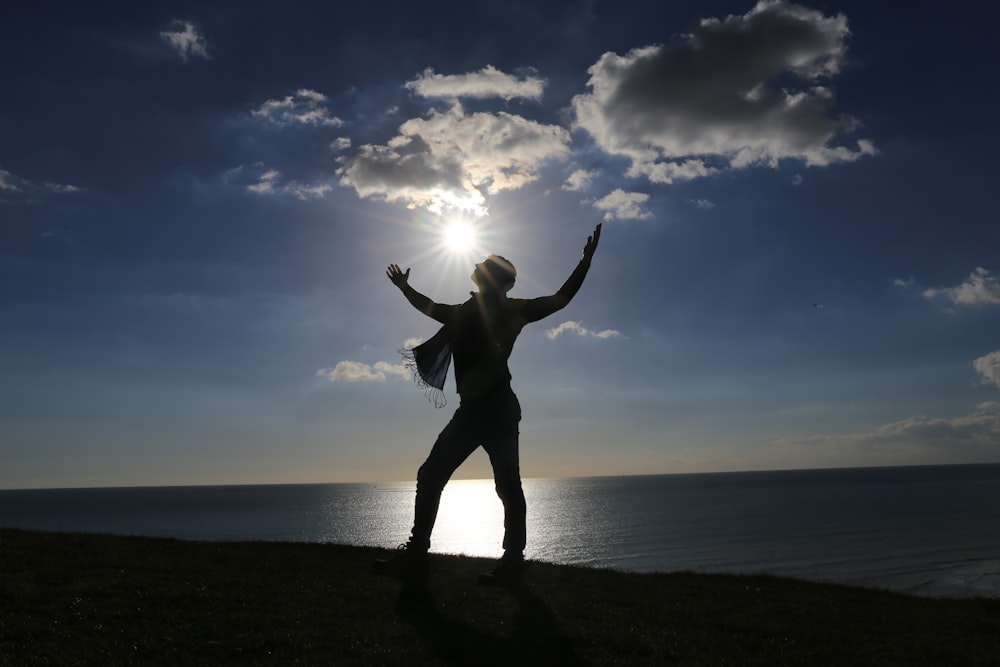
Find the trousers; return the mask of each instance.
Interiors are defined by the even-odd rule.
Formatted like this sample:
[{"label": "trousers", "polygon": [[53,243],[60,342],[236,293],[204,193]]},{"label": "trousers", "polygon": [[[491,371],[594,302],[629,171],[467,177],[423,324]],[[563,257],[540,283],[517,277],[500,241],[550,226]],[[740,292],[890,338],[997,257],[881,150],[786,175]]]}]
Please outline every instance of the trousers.
[{"label": "trousers", "polygon": [[521,418],[520,404],[512,390],[508,387],[471,401],[464,400],[435,442],[428,457],[418,470],[414,522],[411,535],[412,547],[424,550],[429,549],[431,535],[438,511],[442,491],[456,469],[481,445],[488,453],[492,467],[496,491],[504,508],[504,532],[503,547],[506,553],[522,554],[526,543],[526,505],[519,471],[519,422]]}]

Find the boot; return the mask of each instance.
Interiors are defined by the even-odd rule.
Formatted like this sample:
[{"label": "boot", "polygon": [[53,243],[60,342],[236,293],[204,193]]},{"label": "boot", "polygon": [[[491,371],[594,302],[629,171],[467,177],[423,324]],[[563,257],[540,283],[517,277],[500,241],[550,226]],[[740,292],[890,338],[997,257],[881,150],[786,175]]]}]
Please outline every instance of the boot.
[{"label": "boot", "polygon": [[401,579],[422,580],[428,576],[428,558],[426,549],[420,549],[409,542],[399,546],[394,556],[384,559],[375,559],[374,564],[374,569],[377,574]]},{"label": "boot", "polygon": [[515,588],[523,585],[523,577],[525,562],[522,553],[511,554],[506,552],[497,565],[492,571],[480,575],[478,580],[480,585],[507,588]]}]

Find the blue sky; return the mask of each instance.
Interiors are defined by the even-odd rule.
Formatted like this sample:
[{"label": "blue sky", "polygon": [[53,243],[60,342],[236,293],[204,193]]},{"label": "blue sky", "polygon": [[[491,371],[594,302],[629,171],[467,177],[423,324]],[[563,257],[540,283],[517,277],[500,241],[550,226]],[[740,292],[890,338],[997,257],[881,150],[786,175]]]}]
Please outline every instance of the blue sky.
[{"label": "blue sky", "polygon": [[[522,473],[528,477],[1000,461],[1000,236],[994,199],[1000,106],[993,83],[998,54],[991,21],[936,4],[735,2],[382,3],[352,5],[254,2],[31,4],[8,12],[0,31],[5,67],[0,119],[0,488],[173,484],[410,480],[459,400],[448,382],[449,406],[436,411],[400,367],[399,347],[432,334],[437,326],[412,309],[383,275],[389,262],[412,268],[411,284],[441,303],[466,299],[472,265],[483,252],[503,253],[519,268],[515,297],[553,293],[574,267],[589,231],[603,221],[605,234],[586,284],[568,308],[522,332],[510,364],[522,406]],[[475,231],[474,243],[464,250],[444,245],[444,230],[458,221]],[[479,451],[459,475],[488,477],[488,459]]]}]

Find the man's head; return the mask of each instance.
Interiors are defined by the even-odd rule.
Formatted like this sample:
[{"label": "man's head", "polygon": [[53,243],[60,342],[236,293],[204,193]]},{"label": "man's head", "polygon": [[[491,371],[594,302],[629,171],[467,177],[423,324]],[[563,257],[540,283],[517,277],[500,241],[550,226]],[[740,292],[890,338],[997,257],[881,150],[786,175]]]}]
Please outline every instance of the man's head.
[{"label": "man's head", "polygon": [[481,262],[475,265],[475,269],[471,277],[474,282],[479,286],[481,291],[486,290],[494,290],[504,293],[512,289],[516,280],[516,270],[512,263],[502,256],[490,254]]}]

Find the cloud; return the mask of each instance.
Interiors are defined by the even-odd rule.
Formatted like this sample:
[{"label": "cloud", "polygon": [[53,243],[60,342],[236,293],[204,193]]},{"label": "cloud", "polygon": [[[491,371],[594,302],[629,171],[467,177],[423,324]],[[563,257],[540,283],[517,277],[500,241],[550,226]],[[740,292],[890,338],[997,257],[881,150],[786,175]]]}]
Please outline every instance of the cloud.
[{"label": "cloud", "polygon": [[8,191],[19,192],[21,190],[16,181],[17,179],[8,171],[0,169],[0,191]]},{"label": "cloud", "polygon": [[608,329],[598,332],[592,331],[583,326],[581,321],[566,321],[556,327],[546,330],[546,334],[549,339],[554,340],[561,335],[565,333],[574,333],[579,336],[606,339],[623,336],[619,330]]},{"label": "cloud", "polygon": [[625,174],[632,178],[644,177],[654,183],[670,184],[676,181],[685,181],[711,175],[718,172],[716,168],[707,166],[702,160],[689,159],[682,162],[657,162],[653,161],[643,162],[634,161]]},{"label": "cloud", "polygon": [[931,288],[923,291],[923,296],[930,299],[942,297],[959,306],[974,306],[992,304],[1000,304],[1000,281],[985,268],[977,267],[962,284],[951,288]]},{"label": "cloud", "polygon": [[258,194],[275,194],[277,180],[281,174],[276,170],[272,169],[263,173],[257,183],[245,186],[247,190]]},{"label": "cloud", "polygon": [[649,194],[634,192],[625,192],[619,188],[604,197],[594,202],[594,208],[605,211],[604,220],[648,219],[652,217],[651,213],[643,210],[641,205],[649,199]]},{"label": "cloud", "polygon": [[688,199],[689,203],[702,210],[707,210],[715,207],[715,204],[709,200],[703,199]]},{"label": "cloud", "polygon": [[578,169],[573,172],[566,180],[562,188],[563,190],[575,192],[584,190],[588,188],[599,173],[597,170],[588,170]]},{"label": "cloud", "polygon": [[72,194],[84,192],[83,188],[71,185],[60,184],[48,181],[32,181],[18,176],[7,170],[0,168],[0,197],[35,198],[47,195],[57,195]]},{"label": "cloud", "polygon": [[416,337],[412,337],[405,340],[402,347],[403,350],[411,350],[424,342],[425,340],[424,338]]},{"label": "cloud", "polygon": [[604,151],[631,159],[630,176],[645,176],[653,182],[666,183],[709,175],[720,167],[741,168],[759,164],[774,166],[782,159],[798,159],[813,167],[851,161],[876,152],[871,142],[861,139],[852,147],[832,144],[841,135],[855,130],[859,124],[849,116],[829,114],[834,94],[823,82],[840,72],[849,32],[845,15],[829,15],[780,0],[761,0],[749,13],[718,19],[704,19],[690,34],[682,35],[671,44],[639,47],[622,56],[608,51],[589,70],[591,92],[574,97],[575,128],[586,130]]},{"label": "cloud", "polygon": [[67,246],[74,246],[78,245],[76,241],[66,228],[62,226],[48,229],[40,233],[39,237],[43,242]]},{"label": "cloud", "polygon": [[456,75],[447,75],[435,74],[432,68],[428,68],[414,80],[406,83],[405,87],[423,97],[454,98],[465,97],[477,99],[493,98],[497,97],[508,101],[515,98],[539,99],[542,95],[546,81],[532,76],[521,79],[499,71],[490,64],[478,72]]},{"label": "cloud", "polygon": [[[844,451],[848,455],[860,452],[874,452],[894,454],[917,451],[971,455],[1000,455],[1000,402],[989,401],[978,404],[975,413],[954,418],[942,418],[922,416],[913,417],[881,426],[866,432],[847,434],[821,435],[780,439],[775,444],[814,447],[830,447]],[[1000,386],[1000,350],[974,360],[972,365],[979,374],[983,383]]]},{"label": "cloud", "polygon": [[225,182],[241,186],[247,191],[259,195],[283,196],[290,195],[302,200],[322,198],[334,189],[332,184],[322,182],[310,185],[300,184],[294,181],[282,182],[280,172],[275,169],[268,169],[254,177],[251,172],[261,169],[258,164],[255,168],[247,170],[242,166],[228,171],[222,178]]},{"label": "cloud", "polygon": [[814,447],[829,447],[846,450],[848,455],[854,450],[869,452],[911,452],[915,450],[958,453],[954,451],[960,449],[967,453],[1000,454],[1000,411],[993,402],[979,405],[979,410],[973,414],[950,419],[918,416],[881,426],[867,432],[838,435],[823,435],[781,439],[775,444]]},{"label": "cloud", "polygon": [[193,23],[189,21],[176,20],[171,23],[171,29],[159,32],[161,39],[166,43],[178,54],[182,61],[187,62],[193,58],[212,59],[207,50],[207,42]]},{"label": "cloud", "polygon": [[41,191],[50,192],[56,194],[70,194],[83,192],[83,189],[75,186],[59,184],[47,181],[43,181],[37,186]]},{"label": "cloud", "polygon": [[326,105],[327,97],[320,93],[307,89],[299,89],[293,95],[289,95],[280,100],[267,100],[259,108],[252,111],[252,116],[281,127],[292,125],[302,125],[339,127],[344,124],[341,119],[331,114]]},{"label": "cloud", "polygon": [[408,371],[400,364],[393,365],[383,361],[377,362],[373,365],[355,361],[346,360],[338,362],[334,368],[326,368],[316,371],[316,377],[324,378],[332,382],[386,382],[387,375],[394,375],[404,378],[410,377]]},{"label": "cloud", "polygon": [[980,375],[983,383],[995,385],[1000,388],[1000,351],[996,351],[974,360],[973,366]]},{"label": "cloud", "polygon": [[340,184],[354,188],[359,197],[380,199],[391,202],[401,201],[410,207],[423,207],[439,213],[446,209],[464,210],[479,215],[486,215],[485,195],[519,188],[537,179],[540,167],[547,161],[564,157],[568,152],[569,132],[558,126],[541,124],[507,112],[466,114],[461,105],[456,102],[446,111],[431,110],[426,117],[407,120],[399,127],[398,134],[385,145],[362,145],[355,155],[338,157]]}]

